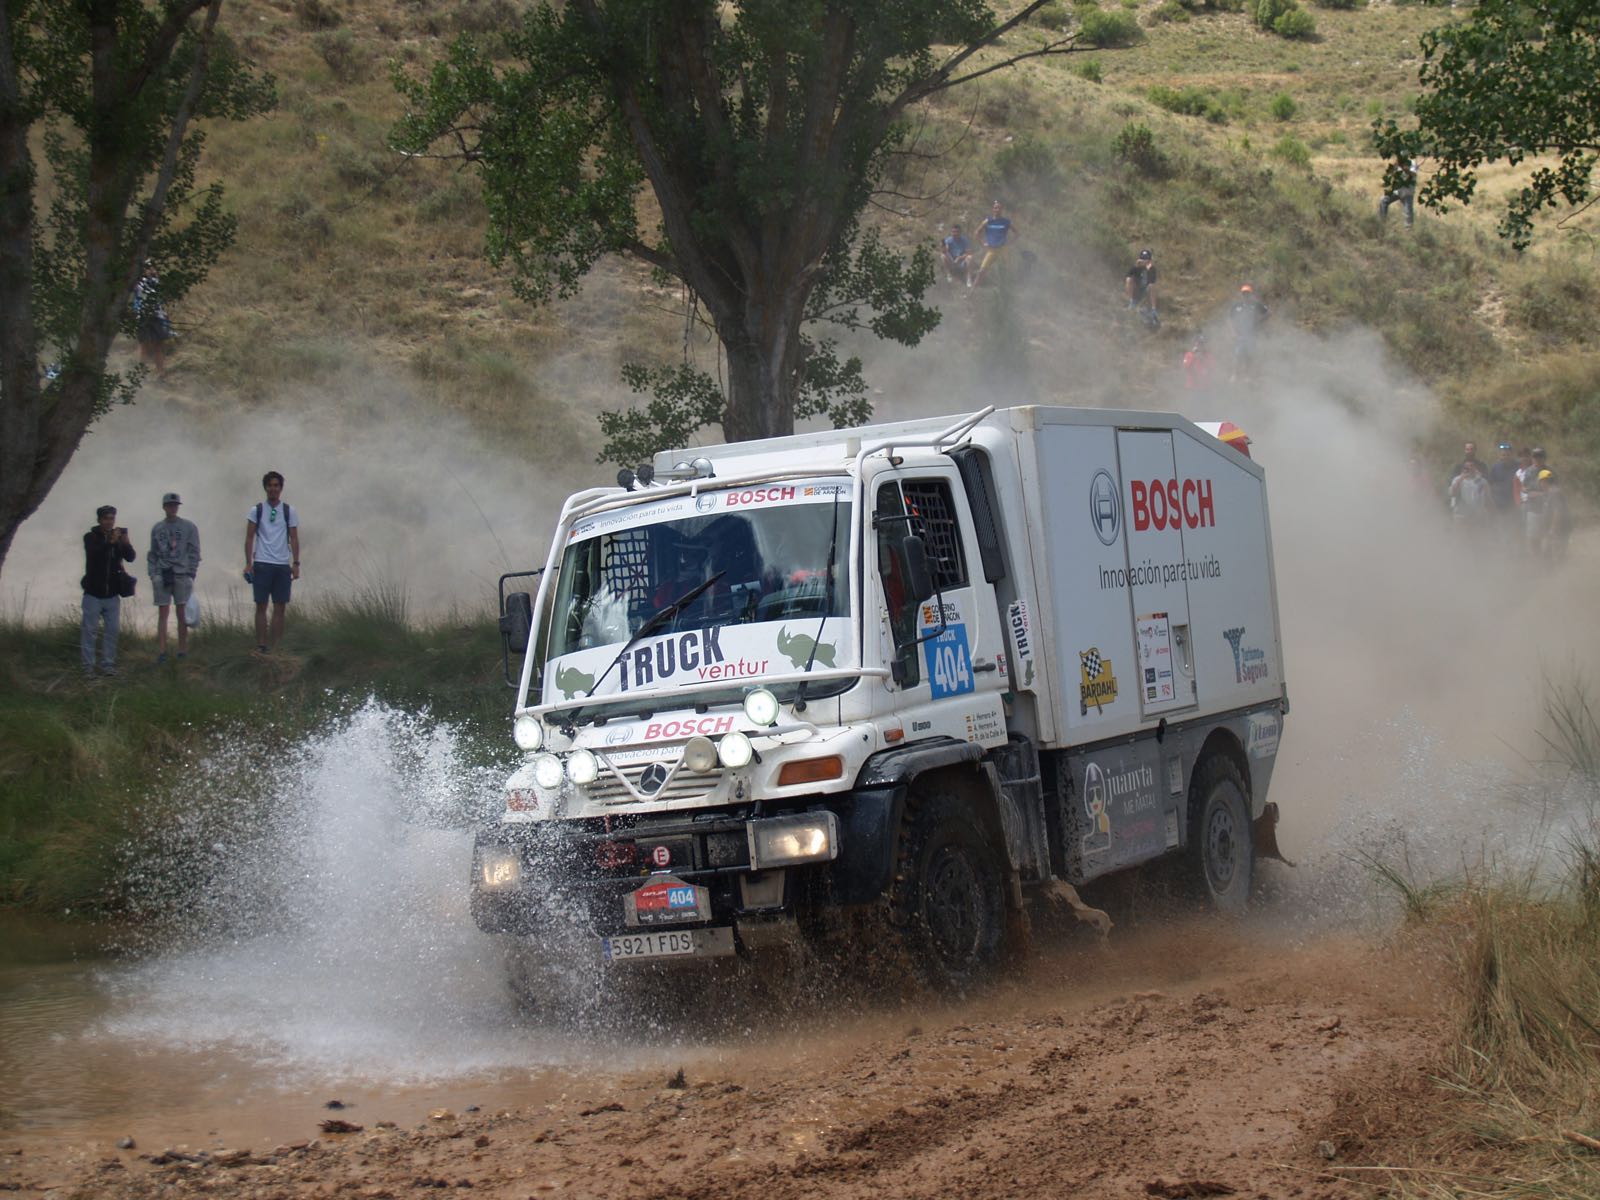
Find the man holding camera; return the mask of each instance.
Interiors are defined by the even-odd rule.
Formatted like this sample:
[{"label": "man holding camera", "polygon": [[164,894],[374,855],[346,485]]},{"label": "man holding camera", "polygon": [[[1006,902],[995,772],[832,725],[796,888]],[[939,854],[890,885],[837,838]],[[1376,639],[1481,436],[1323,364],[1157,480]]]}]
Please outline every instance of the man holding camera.
[{"label": "man holding camera", "polygon": [[134,592],[134,581],[123,568],[123,562],[134,562],[136,555],[125,529],[116,525],[117,510],[114,506],[104,505],[97,509],[97,525],[84,534],[85,573],[81,581],[83,594],[80,645],[84,679],[95,678],[96,656],[95,652],[96,634],[100,633],[99,670],[101,675],[114,676],[120,621],[120,600]]},{"label": "man holding camera", "polygon": [[168,625],[170,611],[175,605],[178,611],[176,656],[180,661],[186,657],[188,625],[185,619],[185,609],[190,599],[200,559],[200,543],[197,525],[177,515],[182,500],[177,492],[168,492],[163,497],[164,518],[152,527],[147,563],[155,604],[158,608],[158,665],[168,660]]}]

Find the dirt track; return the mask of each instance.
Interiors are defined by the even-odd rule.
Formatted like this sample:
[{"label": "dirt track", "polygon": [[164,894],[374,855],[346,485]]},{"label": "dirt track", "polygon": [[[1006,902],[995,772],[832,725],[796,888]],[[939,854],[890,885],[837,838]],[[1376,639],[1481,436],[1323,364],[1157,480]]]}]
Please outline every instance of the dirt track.
[{"label": "dirt track", "polygon": [[[492,1197],[951,1197],[1209,1195],[1336,1197],[1370,1194],[1374,1173],[1348,1169],[1400,1157],[1436,1095],[1426,1079],[1448,1034],[1430,956],[1328,938],[1301,945],[1254,923],[1241,929],[1169,924],[1142,933],[1118,931],[1107,948],[1075,937],[981,999],[947,1009],[803,1016],[776,1039],[686,1052],[683,1087],[665,1073],[579,1075],[542,1102],[496,1111],[435,1113],[409,1128],[388,1125],[376,1102],[334,1114],[307,1098],[304,1141],[290,1146],[239,1145],[171,1158],[152,1145],[121,1152],[102,1144],[0,1144],[0,1191],[87,1196],[402,1197],[447,1187]],[[363,1127],[355,1133],[318,1133],[319,1122],[334,1117]]]}]

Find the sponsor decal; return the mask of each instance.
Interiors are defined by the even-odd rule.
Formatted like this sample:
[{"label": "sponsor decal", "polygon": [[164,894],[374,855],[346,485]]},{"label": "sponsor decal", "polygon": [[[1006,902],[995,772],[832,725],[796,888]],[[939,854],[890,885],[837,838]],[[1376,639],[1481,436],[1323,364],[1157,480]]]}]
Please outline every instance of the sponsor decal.
[{"label": "sponsor decal", "polygon": [[1200,559],[1183,559],[1160,563],[1149,558],[1125,568],[1099,568],[1099,586],[1101,590],[1116,590],[1128,587],[1163,587],[1175,583],[1185,583],[1221,579],[1223,575],[1222,564],[1214,554]]},{"label": "sponsor decal", "polygon": [[1025,601],[1017,600],[1008,606],[1007,622],[1012,641],[1015,659],[1022,677],[1019,686],[1027,689],[1034,683],[1036,666],[1032,646],[1031,615]]},{"label": "sponsor decal", "polygon": [[685,739],[695,736],[713,736],[727,733],[734,728],[735,718],[731,715],[716,717],[701,717],[653,721],[646,725],[642,740],[673,739]]},{"label": "sponsor decal", "polygon": [[920,618],[921,624],[929,629],[935,628],[942,624],[952,624],[961,621],[961,615],[958,605],[949,601],[945,601],[940,604],[925,603],[921,605]]},{"label": "sponsor decal", "polygon": [[705,512],[715,508],[718,501],[718,493],[701,492],[695,496],[695,509],[700,512]]},{"label": "sponsor decal", "polygon": [[1080,652],[1080,715],[1086,715],[1091,704],[1103,714],[1104,705],[1115,702],[1118,695],[1118,686],[1111,661],[1100,654],[1098,647]]},{"label": "sponsor decal", "polygon": [[532,812],[538,809],[539,804],[537,795],[533,789],[515,788],[508,788],[505,794],[505,806],[508,811],[517,812]]},{"label": "sponsor decal", "polygon": [[747,507],[769,503],[792,500],[796,498],[797,490],[793,485],[739,490],[732,490],[722,493],[727,508]]},{"label": "sponsor decal", "polygon": [[651,852],[651,863],[658,868],[665,868],[671,865],[672,857],[670,848],[665,845],[656,845]]},{"label": "sponsor decal", "polygon": [[1104,771],[1094,762],[1086,764],[1083,789],[1083,798],[1086,814],[1089,820],[1089,832],[1080,840],[1083,854],[1101,853],[1111,848],[1111,827]]},{"label": "sponsor decal", "polygon": [[1123,772],[1103,775],[1105,791],[1109,800],[1123,800],[1122,811],[1130,814],[1139,812],[1155,807],[1157,800],[1155,793],[1156,777],[1153,768],[1147,764],[1141,764]]},{"label": "sponsor decal", "polygon": [[604,743],[609,746],[621,745],[629,740],[632,732],[630,728],[625,726],[611,729],[605,734]]},{"label": "sponsor decal", "polygon": [[1249,730],[1247,742],[1247,752],[1251,758],[1263,759],[1275,756],[1278,750],[1282,723],[1276,715],[1268,714],[1254,714],[1249,717]]},{"label": "sponsor decal", "polygon": [[556,686],[562,693],[564,698],[570,700],[581,694],[587,696],[592,690],[596,682],[594,675],[585,673],[572,666],[559,668],[555,675]]},{"label": "sponsor decal", "polygon": [[1129,482],[1130,511],[1135,531],[1211,527],[1216,523],[1212,480],[1174,479]]},{"label": "sponsor decal", "polygon": [[1268,677],[1270,672],[1265,652],[1260,648],[1244,645],[1242,640],[1246,631],[1244,626],[1223,630],[1223,636],[1229,643],[1234,659],[1237,683],[1248,685],[1256,683]]},{"label": "sponsor decal", "polygon": [[931,698],[935,700],[975,691],[975,680],[971,666],[965,623],[949,623],[939,635],[923,643]]},{"label": "sponsor decal", "polygon": [[702,920],[709,918],[709,892],[706,888],[690,884],[675,876],[666,875],[658,877],[624,897],[624,911],[627,924],[631,926]]},{"label": "sponsor decal", "polygon": [[668,767],[663,762],[654,762],[645,768],[640,778],[639,790],[647,795],[655,795],[665,784],[670,774]]},{"label": "sponsor decal", "polygon": [[1116,542],[1120,532],[1122,506],[1116,484],[1107,470],[1099,469],[1091,480],[1089,503],[1091,523],[1097,537],[1103,545],[1110,546]]},{"label": "sponsor decal", "polygon": [[1176,699],[1176,692],[1172,643],[1172,627],[1168,613],[1151,613],[1137,617],[1135,630],[1145,704],[1169,703]]},{"label": "sponsor decal", "polygon": [[912,720],[912,732],[916,733],[929,731],[932,727],[932,722],[929,720]]},{"label": "sponsor decal", "polygon": [[837,644],[821,642],[806,634],[790,634],[786,625],[779,629],[776,641],[778,651],[787,657],[796,669],[809,669],[808,665],[813,659],[813,647],[815,651],[814,661],[830,668],[836,667]]}]

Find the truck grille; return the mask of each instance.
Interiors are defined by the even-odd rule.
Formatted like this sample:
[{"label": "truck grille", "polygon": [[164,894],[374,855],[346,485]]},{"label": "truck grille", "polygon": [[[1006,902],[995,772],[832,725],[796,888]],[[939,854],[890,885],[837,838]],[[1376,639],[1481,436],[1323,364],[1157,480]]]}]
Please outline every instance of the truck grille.
[{"label": "truck grille", "polygon": [[[661,760],[653,762],[617,765],[603,761],[599,777],[584,789],[589,800],[602,803],[632,803],[640,801],[664,801],[688,799],[708,795],[720,785],[725,771],[719,767],[707,773],[696,773],[681,769],[679,763]],[[643,778],[646,771],[657,766],[670,773],[667,781],[653,791],[645,788]],[[627,784],[640,794],[635,795]]]}]

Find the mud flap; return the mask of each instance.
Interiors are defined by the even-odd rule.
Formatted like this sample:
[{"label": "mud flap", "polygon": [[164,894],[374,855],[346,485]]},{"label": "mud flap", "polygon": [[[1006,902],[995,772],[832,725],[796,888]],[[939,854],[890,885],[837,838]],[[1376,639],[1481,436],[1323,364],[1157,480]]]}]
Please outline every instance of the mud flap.
[{"label": "mud flap", "polygon": [[1276,827],[1280,816],[1277,804],[1269,801],[1264,807],[1262,814],[1253,824],[1253,843],[1256,856],[1276,859],[1292,867],[1296,865],[1281,854],[1276,839]]}]

